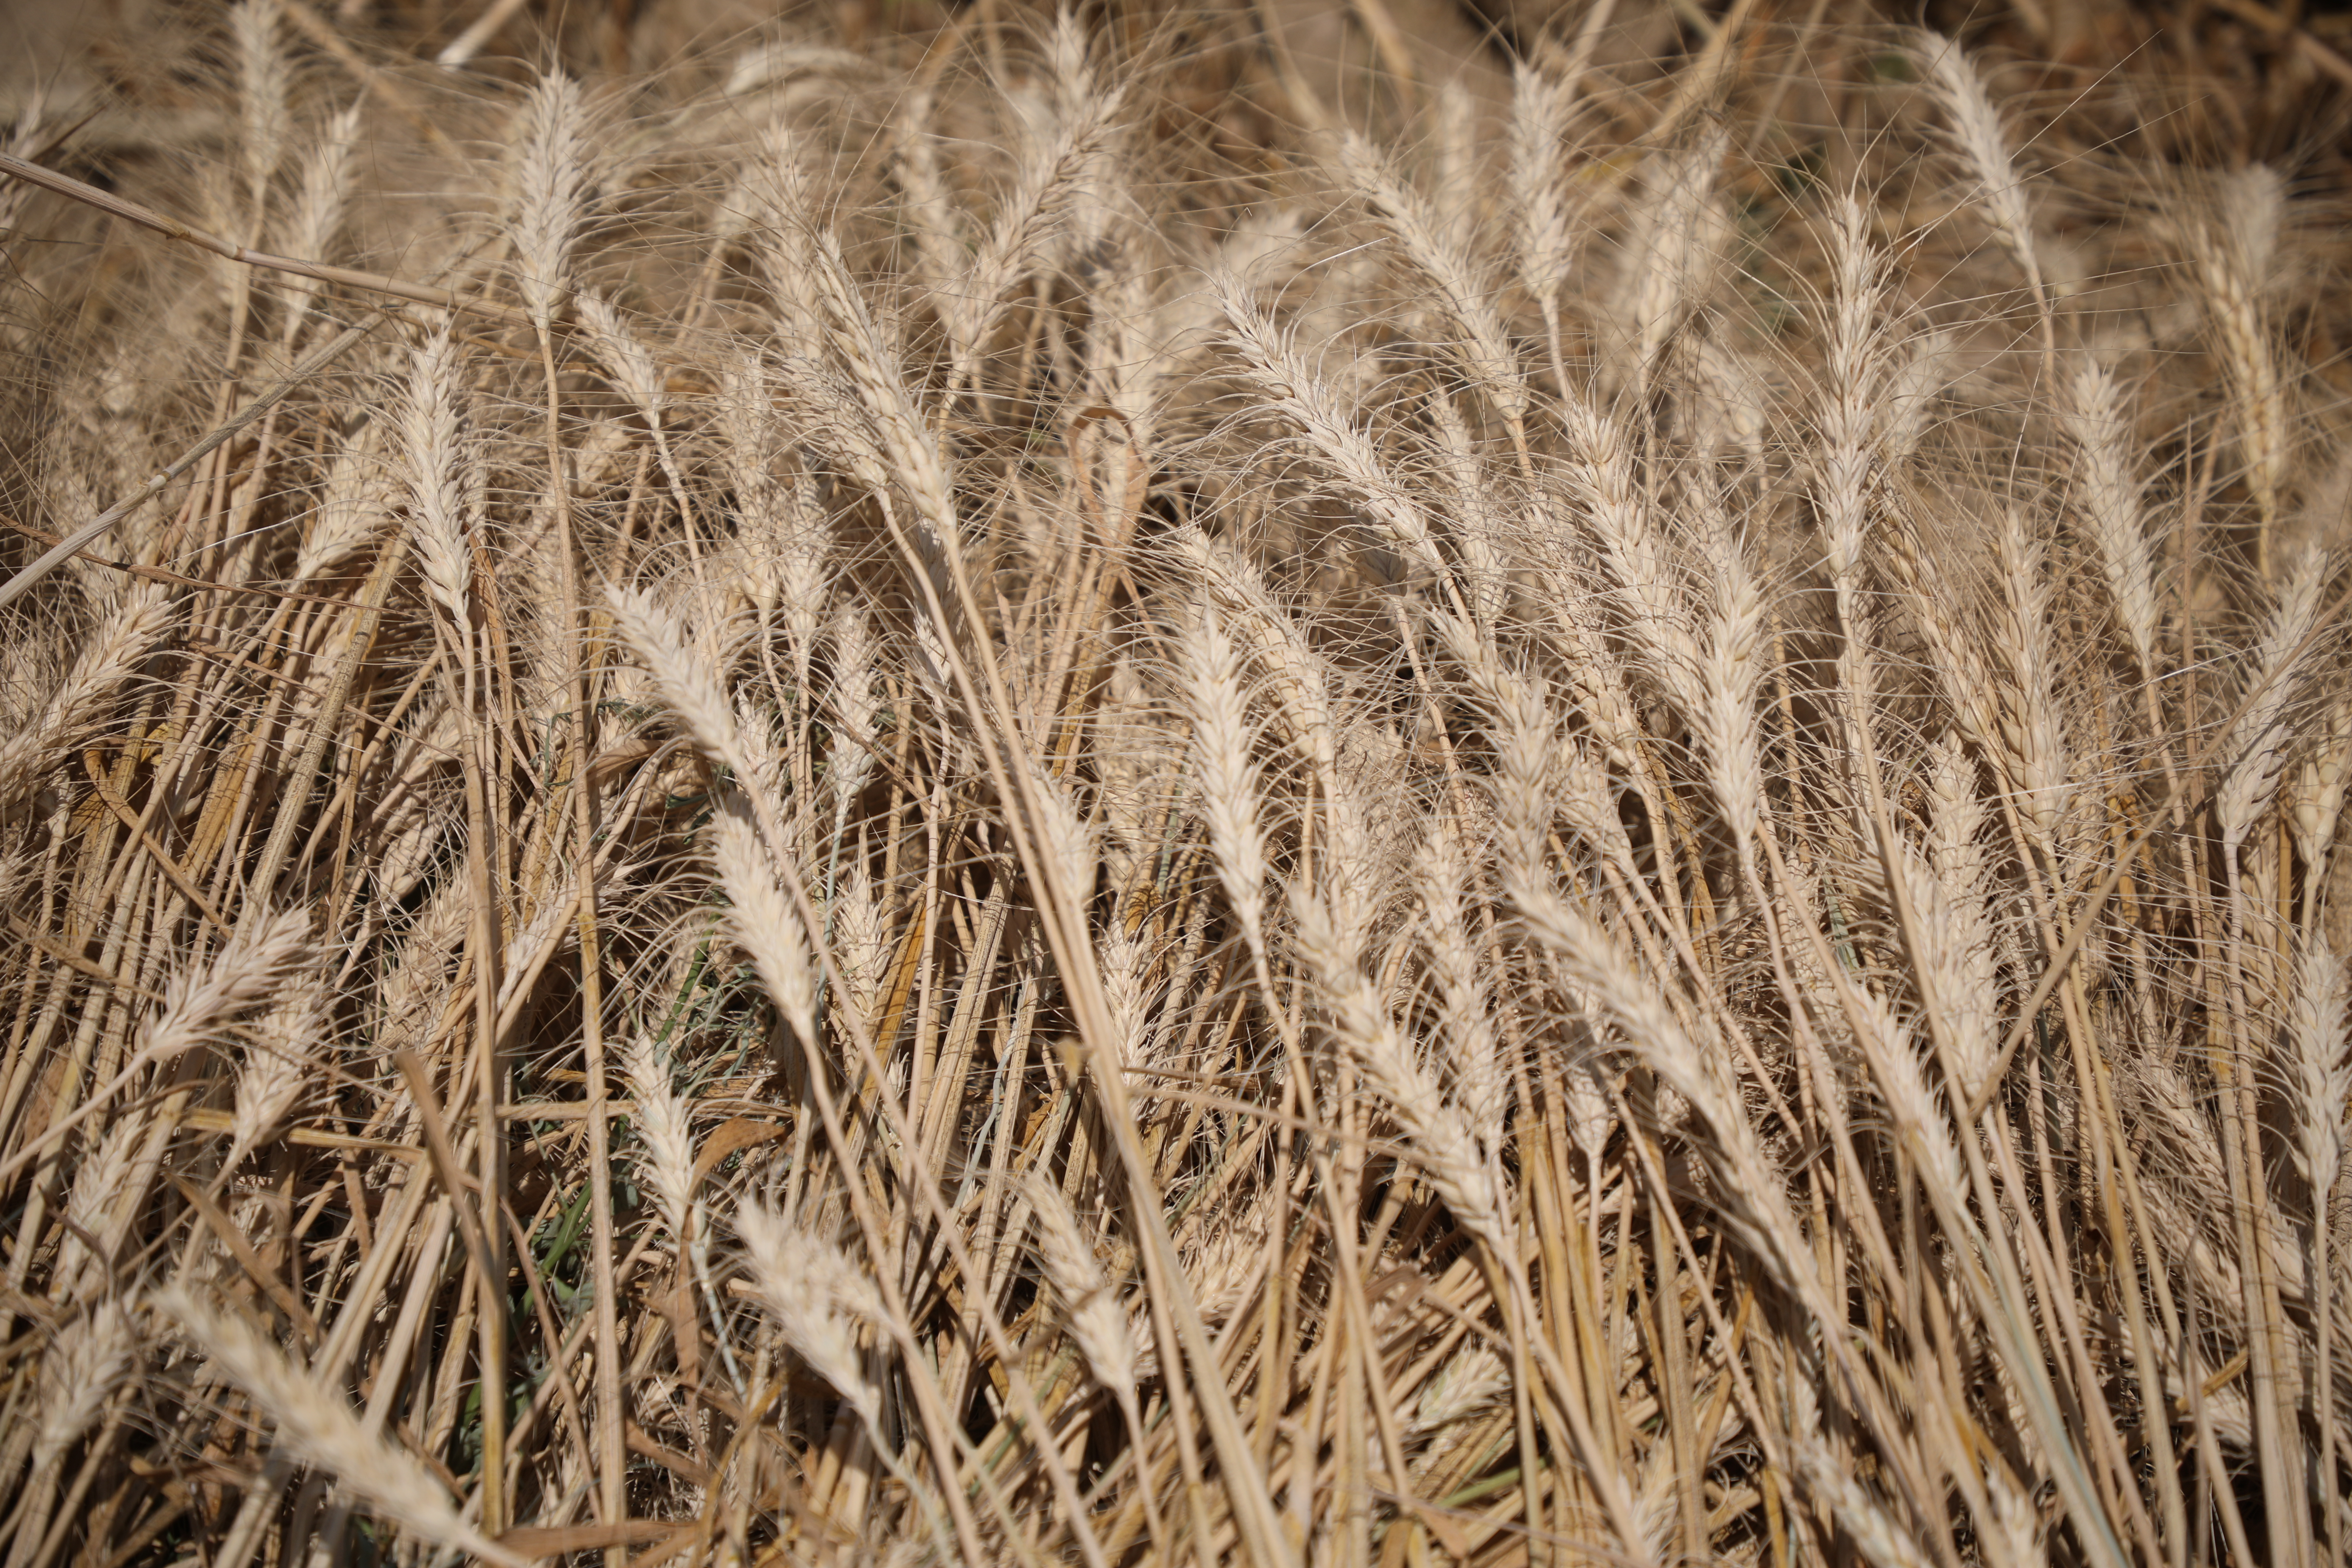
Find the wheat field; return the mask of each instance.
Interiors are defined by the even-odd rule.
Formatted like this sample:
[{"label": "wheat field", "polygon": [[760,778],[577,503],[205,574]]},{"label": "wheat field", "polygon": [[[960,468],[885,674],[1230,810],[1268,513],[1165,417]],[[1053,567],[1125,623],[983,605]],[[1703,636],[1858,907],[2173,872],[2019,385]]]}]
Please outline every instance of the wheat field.
[{"label": "wheat field", "polygon": [[[173,5],[97,114],[36,86],[0,136],[0,1550],[6,1568],[297,1568],[349,1563],[1341,1564],[2305,1565],[2346,1561],[2352,1468],[2352,879],[2340,847],[2352,742],[2352,325],[2341,110],[2264,121],[2158,40],[2070,75],[2015,41],[1899,27],[1849,5],[1568,6],[1454,73],[1364,0],[1335,55],[1263,5],[1054,13],[992,0],[894,27],[674,5],[636,35],[467,6],[411,51],[316,0]],[[2309,90],[2331,102],[2343,55],[2258,5]]]}]

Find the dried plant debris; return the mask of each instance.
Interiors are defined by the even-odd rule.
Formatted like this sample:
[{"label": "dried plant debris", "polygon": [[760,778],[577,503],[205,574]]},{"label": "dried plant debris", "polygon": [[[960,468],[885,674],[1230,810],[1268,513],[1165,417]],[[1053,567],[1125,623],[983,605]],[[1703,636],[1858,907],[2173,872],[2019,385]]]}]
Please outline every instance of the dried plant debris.
[{"label": "dried plant debris", "polygon": [[[1471,22],[1395,4],[1117,12],[562,6],[156,3],[153,56],[119,39],[9,101],[0,199],[0,1548],[7,1566],[442,1562],[1302,1563],[2168,1564],[2342,1560],[2352,1483],[2352,883],[2338,855],[2352,755],[2343,169],[2328,18],[2233,3],[2162,37],[2054,2],[1896,28],[1845,6],[1512,5]],[[2268,70],[2226,136],[2204,87]]]}]

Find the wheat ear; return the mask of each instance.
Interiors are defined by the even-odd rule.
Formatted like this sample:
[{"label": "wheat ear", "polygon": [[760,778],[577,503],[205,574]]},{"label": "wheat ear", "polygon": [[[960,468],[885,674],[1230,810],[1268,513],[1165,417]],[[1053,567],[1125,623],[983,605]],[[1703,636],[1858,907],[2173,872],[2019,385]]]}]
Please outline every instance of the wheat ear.
[{"label": "wheat ear", "polygon": [[1228,323],[1231,343],[1262,395],[1262,405],[1295,423],[1326,469],[1361,503],[1383,534],[1433,576],[1444,576],[1444,564],[1431,538],[1428,523],[1408,486],[1390,471],[1369,435],[1341,410],[1328,385],[1290,341],[1257,307],[1245,282],[1222,270],[1208,279]]},{"label": "wheat ear", "polygon": [[189,1291],[174,1286],[152,1296],[151,1305],[162,1321],[203,1350],[213,1364],[277,1424],[278,1436],[301,1460],[330,1473],[382,1517],[428,1542],[509,1568],[520,1568],[529,1559],[489,1540],[467,1521],[440,1486],[407,1451],[370,1432],[345,1404],[255,1331],[242,1317],[221,1313]]},{"label": "wheat ear", "polygon": [[950,343],[949,386],[951,395],[971,387],[990,339],[1006,310],[1008,290],[1044,261],[1087,164],[1097,151],[1121,100],[1118,89],[1106,89],[1074,104],[1027,153],[971,262],[939,302]]},{"label": "wheat ear", "polygon": [[2290,816],[2298,850],[2306,864],[2306,903],[2315,900],[2324,872],[2333,858],[2336,827],[2342,813],[2347,779],[2352,779],[2352,700],[2340,700],[2329,705],[2324,717],[2309,726],[2314,742],[2289,787]]},{"label": "wheat ear", "polygon": [[138,1348],[131,1314],[121,1298],[110,1296],[65,1324],[44,1354],[39,1367],[40,1416],[32,1451],[31,1469],[37,1476],[88,1428],[114,1393],[136,1368]]},{"label": "wheat ear", "polygon": [[1362,974],[1354,949],[1325,900],[1302,896],[1294,899],[1297,948],[1317,978],[1318,994],[1337,1036],[1409,1135],[1411,1146],[1457,1222],[1469,1234],[1498,1250],[1509,1246],[1504,1217],[1508,1204],[1470,1119],[1443,1094],[1394,1024],[1373,984]]},{"label": "wheat ear", "polygon": [[662,1221],[682,1248],[696,1232],[693,1218],[697,1207],[690,1107],[673,1086],[670,1069],[656,1054],[651,1038],[634,1034],[622,1047],[623,1068],[630,1081],[636,1108],[634,1123],[644,1150],[638,1163],[639,1171],[656,1195]]},{"label": "wheat ear", "polygon": [[241,0],[229,13],[230,30],[235,40],[242,115],[241,145],[253,229],[258,233],[267,204],[268,188],[281,164],[292,136],[291,68],[285,51],[282,36],[283,9],[279,0]]},{"label": "wheat ear", "polygon": [[511,160],[513,192],[509,230],[516,250],[516,285],[532,323],[544,334],[562,308],[569,290],[572,255],[594,188],[594,156],[588,113],[582,89],[567,74],[553,70],[536,79],[515,115]]},{"label": "wheat ear", "polygon": [[1972,60],[1954,40],[1924,29],[1914,42],[1913,55],[1925,68],[1928,89],[1944,112],[1948,138],[1977,177],[1973,196],[2024,275],[2041,323],[2047,371],[2056,372],[2054,325],[2022,188],[1998,112]]},{"label": "wheat ear", "polygon": [[1516,231],[1512,258],[1523,289],[1538,305],[1545,321],[1556,375],[1564,393],[1568,387],[1560,338],[1559,295],[1573,251],[1574,233],[1567,203],[1562,200],[1560,161],[1568,131],[1574,83],[1550,79],[1528,61],[1515,65],[1509,134],[1508,186]]},{"label": "wheat ear", "polygon": [[789,1022],[803,1050],[814,1058],[820,1046],[816,1019],[819,973],[811,954],[809,935],[793,901],[782,894],[761,847],[759,833],[748,804],[739,796],[724,802],[714,822],[714,859],[730,904],[730,925],[738,944],[751,953],[771,996]]},{"label": "wheat ear", "polygon": [[2001,507],[1996,537],[2006,616],[1993,641],[1995,653],[2006,652],[2010,667],[1997,689],[2004,709],[1997,753],[2019,798],[2019,807],[2046,841],[2052,839],[2070,812],[2074,791],[2069,759],[2072,751],[2063,719],[2053,623],[2053,611],[2043,544],[2021,508]]},{"label": "wheat ear", "polygon": [[617,585],[608,591],[608,602],[620,637],[650,670],[665,706],[680,718],[696,746],[712,760],[747,777],[751,771],[735,713],[725,693],[704,663],[690,652],[675,612],[647,591]]},{"label": "wheat ear", "polygon": [[[46,86],[37,82],[25,97],[5,143],[0,143],[0,151],[15,158],[29,161],[44,141],[48,103]],[[26,183],[14,181],[0,186],[0,231],[14,239],[24,237],[18,219],[33,188]],[[20,268],[11,268],[8,286],[13,289],[24,276]]]},{"label": "wheat ear", "polygon": [[1454,345],[1468,375],[1507,426],[1521,432],[1528,405],[1526,381],[1487,285],[1470,258],[1444,233],[1443,224],[1421,195],[1405,183],[1380,148],[1352,131],[1342,132],[1335,163],[1343,183],[1381,220],[1417,269],[1433,283],[1464,341]]},{"label": "wheat ear", "polygon": [[2200,216],[2186,220],[2188,246],[2222,362],[2231,410],[2244,463],[2244,478],[2257,510],[2256,570],[2267,576],[2289,457],[2287,384],[2276,353],[2263,301],[2270,259],[2274,253],[2284,200],[2279,175],[2265,165],[2254,164],[2231,177],[2221,192],[2219,221]]},{"label": "wheat ear", "polygon": [[2069,379],[2061,419],[2076,450],[2074,504],[2096,549],[2118,623],[2131,647],[2143,679],[2154,675],[2158,617],[2154,547],[2147,533],[2141,487],[2133,468],[2128,411],[2112,374],[2095,361],[2085,360]]},{"label": "wheat ear", "polygon": [[51,752],[76,736],[149,658],[181,616],[169,594],[158,584],[142,584],[125,593],[85,645],[67,674],[38,709],[0,742],[0,810],[20,807],[41,784],[41,767]]},{"label": "wheat ear", "polygon": [[1688,150],[1657,159],[1647,198],[1642,205],[1621,260],[1615,310],[1629,330],[1636,394],[1645,395],[1661,355],[1686,318],[1703,306],[1724,224],[1715,200],[1716,174],[1727,148],[1728,137],[1719,131],[1702,135]]},{"label": "wheat ear", "polygon": [[231,1145],[223,1167],[233,1168],[240,1158],[282,1127],[300,1099],[321,1047],[332,1048],[333,1019],[325,974],[315,971],[262,1019],[239,1070],[231,1122]]},{"label": "wheat ear", "polygon": [[163,1007],[145,1029],[138,1050],[120,1071],[74,1111],[49,1126],[37,1140],[0,1163],[0,1178],[5,1178],[63,1140],[73,1129],[101,1110],[150,1067],[171,1060],[213,1038],[231,1016],[268,997],[309,955],[311,910],[296,908],[264,916],[224,947],[209,963],[182,972],[167,991]]},{"label": "wheat ear", "polygon": [[2250,696],[2213,753],[2224,769],[2214,806],[2227,852],[2232,857],[2271,801],[2284,772],[2290,736],[2287,720],[2298,673],[2310,660],[2312,635],[2317,626],[2329,564],[2321,551],[2308,549],[2293,563],[2251,659]]},{"label": "wheat ear", "polygon": [[464,426],[465,392],[456,347],[445,325],[412,350],[405,394],[399,407],[399,426],[411,502],[411,532],[419,564],[432,598],[446,615],[461,643],[469,635],[472,570],[468,530],[470,513],[467,479],[472,470]]},{"label": "wheat ear", "polygon": [[[1136,1384],[1139,1356],[1130,1326],[1129,1305],[1104,1273],[1058,1184],[1034,1174],[1022,1186],[1035,1215],[1040,1257],[1070,1334],[1098,1384],[1113,1397],[1132,1435],[1143,1432],[1141,1408]],[[1139,1458],[1136,1468],[1150,1540],[1164,1540],[1151,1465]]]},{"label": "wheat ear", "polygon": [[[2311,1286],[2316,1363],[2310,1409],[2321,1434],[2321,1478],[2335,1476],[2336,1447],[2334,1354],[2336,1284],[2330,1255],[2336,1196],[2341,1184],[2352,1108],[2352,1053],[2347,1053],[2347,977],[2345,963],[2327,949],[2324,937],[2307,940],[2296,965],[2286,1033],[2298,1121],[2295,1155],[2313,1194]],[[2331,1542],[2340,1540],[2342,1503],[2333,1484],[2327,1485],[2322,1504]]]},{"label": "wheat ear", "polygon": [[857,1342],[862,1331],[889,1327],[884,1302],[873,1281],[831,1240],[792,1225],[755,1202],[740,1207],[734,1219],[761,1301],[776,1321],[788,1346],[849,1403],[867,1429],[876,1454],[925,1510],[936,1545],[948,1554],[949,1538],[929,1489],[903,1464],[883,1425],[883,1388],[866,1373],[866,1356]]},{"label": "wheat ear", "polygon": [[[320,139],[303,161],[299,189],[285,223],[283,249],[293,256],[322,259],[331,255],[350,203],[363,100],[354,100],[320,130]],[[281,342],[291,348],[322,285],[319,279],[300,273],[287,274],[280,286],[284,307],[279,331]]]}]

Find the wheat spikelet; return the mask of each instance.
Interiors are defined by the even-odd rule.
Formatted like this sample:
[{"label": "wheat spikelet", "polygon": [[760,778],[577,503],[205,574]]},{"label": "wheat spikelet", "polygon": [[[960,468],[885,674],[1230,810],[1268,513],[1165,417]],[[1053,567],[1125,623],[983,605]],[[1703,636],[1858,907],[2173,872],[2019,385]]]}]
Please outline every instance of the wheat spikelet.
[{"label": "wheat spikelet", "polygon": [[805,682],[807,662],[825,603],[824,559],[828,542],[828,528],[808,473],[798,467],[789,479],[775,473],[782,431],[773,405],[768,361],[758,353],[744,353],[730,363],[721,384],[719,412],[725,440],[722,450],[735,489],[748,566],[753,577],[752,604],[764,621],[778,616],[791,638],[795,667]]},{"label": "wheat spikelet", "polygon": [[1452,518],[1459,552],[1458,575],[1465,590],[1466,605],[1475,625],[1490,629],[1497,625],[1505,612],[1509,587],[1510,555],[1506,546],[1507,506],[1486,470],[1475,435],[1454,398],[1442,393],[1432,397],[1427,407],[1439,439],[1439,453],[1453,496]]},{"label": "wheat spikelet", "polygon": [[1918,1163],[1921,1175],[1953,1204],[1963,1202],[1968,1181],[1961,1153],[1925,1076],[1913,1030],[1904,1017],[1874,993],[1864,992],[1860,999],[1864,1025],[1854,1032],[1884,1102],[1909,1152]]},{"label": "wheat spikelet", "polygon": [[2011,1479],[2003,1464],[1990,1465],[1987,1477],[1991,1528],[1988,1537],[1987,1554],[2004,1568],[2024,1568],[2047,1559],[2039,1511],[2029,1494]]},{"label": "wheat spikelet", "polygon": [[1337,767],[1339,719],[1333,704],[1328,667],[1292,617],[1283,612],[1259,573],[1245,558],[1214,546],[1195,531],[1184,531],[1169,540],[1171,553],[1201,579],[1214,603],[1231,615],[1228,635],[1240,634],[1236,645],[1259,668],[1276,702],[1276,718],[1290,742],[1312,758],[1319,774],[1328,778]]},{"label": "wheat spikelet", "polygon": [[1931,327],[1912,332],[1901,346],[1901,360],[1886,373],[1885,389],[1878,420],[1877,441],[1889,465],[1898,468],[1920,455],[1921,442],[1930,428],[1940,398],[1950,389],[1958,350],[1955,335],[1949,329]]},{"label": "wheat spikelet", "polygon": [[316,510],[295,562],[293,575],[298,582],[310,580],[337,565],[367,542],[394,504],[395,487],[381,449],[383,426],[373,420],[349,442],[341,446],[330,462]]},{"label": "wheat spikelet", "polygon": [[832,882],[827,915],[832,926],[829,948],[842,973],[841,1000],[857,1020],[873,1020],[879,995],[885,955],[884,909],[864,864],[854,857],[846,861]]},{"label": "wheat spikelet", "polygon": [[830,691],[832,711],[839,726],[840,741],[828,761],[828,773],[837,801],[845,806],[857,795],[875,768],[875,746],[884,709],[876,690],[880,652],[862,613],[846,606],[831,620],[830,639],[834,653],[834,678]]},{"label": "wheat spikelet", "polygon": [[844,370],[855,396],[855,417],[862,423],[861,440],[873,454],[863,478],[880,500],[900,487],[913,502],[925,555],[950,561],[961,553],[961,527],[951,500],[950,461],[898,367],[896,348],[860,290],[841,251],[838,237],[828,230],[813,235],[807,247],[807,270],[814,275],[826,347]]},{"label": "wheat spikelet", "polygon": [[[1484,672],[1481,694],[1492,718],[1496,767],[1493,784],[1500,863],[1510,875],[1528,876],[1542,865],[1556,798],[1550,784],[1559,741],[1558,724],[1540,689],[1532,682],[1491,664]],[[1578,805],[1571,791],[1570,811]]]},{"label": "wheat spikelet", "polygon": [[86,1149],[76,1168],[64,1212],[70,1224],[66,1245],[60,1249],[58,1276],[76,1298],[95,1292],[97,1273],[110,1265],[103,1239],[116,1230],[115,1218],[131,1188],[133,1170],[143,1153],[152,1130],[145,1118],[131,1115],[117,1118],[93,1147]]}]

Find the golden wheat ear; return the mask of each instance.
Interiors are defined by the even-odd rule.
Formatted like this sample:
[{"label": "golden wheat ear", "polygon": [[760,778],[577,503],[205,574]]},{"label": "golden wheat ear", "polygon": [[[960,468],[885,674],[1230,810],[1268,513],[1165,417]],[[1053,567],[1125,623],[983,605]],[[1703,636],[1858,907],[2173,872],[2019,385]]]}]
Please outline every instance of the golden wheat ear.
[{"label": "golden wheat ear", "polygon": [[155,1318],[200,1351],[221,1374],[247,1396],[274,1423],[278,1436],[301,1459],[329,1473],[379,1516],[425,1541],[509,1568],[531,1561],[494,1542],[467,1522],[446,1491],[415,1457],[366,1429],[336,1394],[320,1385],[238,1316],[217,1310],[191,1292],[174,1288],[153,1295],[149,1304]]}]

